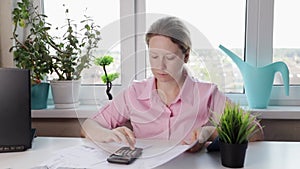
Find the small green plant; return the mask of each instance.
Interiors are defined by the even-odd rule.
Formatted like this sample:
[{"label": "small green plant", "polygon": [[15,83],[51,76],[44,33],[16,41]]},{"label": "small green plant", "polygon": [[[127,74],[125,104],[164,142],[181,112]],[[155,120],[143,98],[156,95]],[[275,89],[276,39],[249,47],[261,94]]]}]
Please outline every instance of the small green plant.
[{"label": "small green plant", "polygon": [[213,125],[214,124],[219,135],[220,140],[225,143],[234,144],[241,144],[247,142],[251,136],[257,132],[260,129],[259,120],[248,111],[243,110],[239,105],[234,104],[230,103],[226,103],[225,108],[223,113],[220,117],[219,122],[216,122],[216,120],[212,120]]},{"label": "small green plant", "polygon": [[[44,20],[47,16],[39,13],[37,9],[38,8],[33,5],[33,1],[27,0],[23,0],[17,3],[17,7],[13,9],[12,13],[14,26],[12,39],[13,39],[15,44],[8,51],[13,52],[14,60],[18,68],[30,70],[31,74],[31,80],[33,84],[37,84],[41,82],[47,74],[52,72],[52,59],[50,53],[48,42],[49,35],[48,30],[50,29],[49,24]],[[19,32],[25,34],[25,36],[19,36]],[[30,32],[25,33],[27,29]]]},{"label": "small green plant", "polygon": [[95,61],[95,65],[101,66],[104,72],[104,75],[101,76],[102,81],[106,84],[106,93],[108,97],[109,100],[112,100],[113,98],[112,94],[110,93],[112,86],[112,81],[113,81],[119,77],[119,73],[112,73],[108,74],[106,68],[106,66],[110,65],[114,60],[114,58],[110,56],[106,55],[106,56],[96,58]]}]

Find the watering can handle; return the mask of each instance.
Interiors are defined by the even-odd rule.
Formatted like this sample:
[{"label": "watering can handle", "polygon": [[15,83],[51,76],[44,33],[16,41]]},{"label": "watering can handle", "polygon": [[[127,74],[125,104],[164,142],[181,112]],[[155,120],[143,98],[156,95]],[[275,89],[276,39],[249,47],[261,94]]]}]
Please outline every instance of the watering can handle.
[{"label": "watering can handle", "polygon": [[276,70],[280,72],[282,76],[284,84],[285,90],[286,95],[289,96],[289,70],[287,66],[284,62],[275,62],[274,65],[275,63]]}]

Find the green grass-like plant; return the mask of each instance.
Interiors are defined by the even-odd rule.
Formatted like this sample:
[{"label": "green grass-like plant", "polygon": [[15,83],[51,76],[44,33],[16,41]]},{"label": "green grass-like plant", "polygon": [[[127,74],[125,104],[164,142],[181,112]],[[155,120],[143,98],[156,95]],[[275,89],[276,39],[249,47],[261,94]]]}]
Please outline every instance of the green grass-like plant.
[{"label": "green grass-like plant", "polygon": [[256,116],[253,115],[248,111],[243,110],[239,105],[230,103],[226,103],[225,108],[223,113],[220,117],[218,123],[216,120],[212,120],[213,125],[214,124],[219,135],[219,138],[222,142],[232,144],[242,144],[247,142],[251,136],[257,132],[260,128],[259,124],[259,120],[257,120]]}]

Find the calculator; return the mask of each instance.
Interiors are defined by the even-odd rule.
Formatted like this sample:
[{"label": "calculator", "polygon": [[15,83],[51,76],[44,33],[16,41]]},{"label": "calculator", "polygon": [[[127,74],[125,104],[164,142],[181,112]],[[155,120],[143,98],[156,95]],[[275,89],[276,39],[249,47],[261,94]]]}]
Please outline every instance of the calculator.
[{"label": "calculator", "polygon": [[116,151],[107,158],[107,161],[111,163],[124,164],[130,164],[134,161],[140,156],[141,156],[143,148],[136,148],[132,150],[130,147],[122,147]]}]

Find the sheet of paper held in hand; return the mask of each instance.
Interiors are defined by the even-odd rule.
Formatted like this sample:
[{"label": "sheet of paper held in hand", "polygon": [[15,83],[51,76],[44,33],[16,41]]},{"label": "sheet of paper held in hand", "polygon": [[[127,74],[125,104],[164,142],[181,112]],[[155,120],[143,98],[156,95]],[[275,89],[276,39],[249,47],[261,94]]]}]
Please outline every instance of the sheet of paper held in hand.
[{"label": "sheet of paper held in hand", "polygon": [[[38,166],[31,169],[41,169],[45,168],[50,169],[84,168],[89,169],[104,168],[111,169],[120,169],[120,164],[116,164],[108,163],[106,159],[111,154],[121,147],[127,145],[115,143],[99,143],[95,144],[87,140],[84,144],[71,147],[61,150],[55,153],[56,154]],[[152,140],[143,140],[137,139],[136,147],[143,148],[142,156],[140,157],[130,165],[122,165],[122,169],[133,168],[143,168],[148,169],[157,167],[169,161],[189,149],[193,145],[181,145],[180,143],[172,141]]]}]

